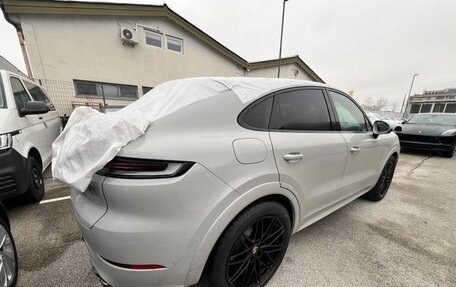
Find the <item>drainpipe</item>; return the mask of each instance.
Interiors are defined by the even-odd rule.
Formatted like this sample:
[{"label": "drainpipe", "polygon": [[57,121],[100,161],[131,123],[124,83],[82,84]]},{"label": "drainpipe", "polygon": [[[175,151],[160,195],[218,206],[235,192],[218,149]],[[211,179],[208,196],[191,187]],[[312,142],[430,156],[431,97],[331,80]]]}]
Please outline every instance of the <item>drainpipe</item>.
[{"label": "drainpipe", "polygon": [[28,77],[33,80],[33,76],[29,59],[27,51],[25,44],[25,39],[20,25],[15,22],[10,18],[8,13],[6,12],[5,7],[3,1],[0,0],[0,6],[4,15],[6,21],[8,22],[15,27],[20,44],[23,56],[27,71]]},{"label": "drainpipe", "polygon": [[33,76],[30,63],[28,54],[25,43],[25,39],[21,30],[17,30],[17,33],[21,48],[21,49],[26,67],[27,71],[28,77],[33,80]]}]

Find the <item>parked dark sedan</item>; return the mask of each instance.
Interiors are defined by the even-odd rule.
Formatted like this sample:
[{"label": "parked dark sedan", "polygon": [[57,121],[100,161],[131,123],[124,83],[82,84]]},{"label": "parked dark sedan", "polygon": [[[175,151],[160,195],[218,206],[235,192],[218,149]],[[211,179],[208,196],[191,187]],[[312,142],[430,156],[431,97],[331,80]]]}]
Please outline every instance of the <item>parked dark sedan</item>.
[{"label": "parked dark sedan", "polygon": [[434,113],[416,114],[400,126],[396,127],[394,130],[400,139],[401,149],[410,149],[439,152],[446,156],[451,158],[454,154],[456,143],[456,114]]}]

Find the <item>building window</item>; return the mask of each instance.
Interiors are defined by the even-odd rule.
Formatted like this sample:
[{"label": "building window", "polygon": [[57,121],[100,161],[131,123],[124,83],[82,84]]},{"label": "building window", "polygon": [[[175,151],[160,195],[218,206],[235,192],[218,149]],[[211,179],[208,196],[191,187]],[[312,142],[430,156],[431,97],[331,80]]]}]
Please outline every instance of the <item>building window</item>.
[{"label": "building window", "polygon": [[445,113],[456,113],[456,103],[451,103],[453,104],[448,103],[445,110]]},{"label": "building window", "polygon": [[414,114],[419,113],[421,106],[420,104],[413,104],[411,105],[410,114]]},{"label": "building window", "polygon": [[437,104],[437,102],[434,106],[433,111],[435,113],[443,113],[445,108],[445,103],[443,103]]},{"label": "building window", "polygon": [[146,44],[149,45],[162,48],[162,34],[155,32],[147,30],[143,30],[145,31],[146,40]]},{"label": "building window", "polygon": [[120,99],[134,100],[138,98],[138,91],[137,86],[131,85],[127,85],[108,83],[97,82],[78,80],[74,80],[74,83],[77,97],[105,98]]},{"label": "building window", "polygon": [[183,52],[183,40],[175,37],[169,36],[167,34],[167,49],[181,53]]},{"label": "building window", "polygon": [[149,92],[149,91],[153,89],[153,87],[142,86],[142,94],[144,95]]},{"label": "building window", "polygon": [[429,113],[431,110],[432,104],[422,104],[421,108],[420,113]]}]

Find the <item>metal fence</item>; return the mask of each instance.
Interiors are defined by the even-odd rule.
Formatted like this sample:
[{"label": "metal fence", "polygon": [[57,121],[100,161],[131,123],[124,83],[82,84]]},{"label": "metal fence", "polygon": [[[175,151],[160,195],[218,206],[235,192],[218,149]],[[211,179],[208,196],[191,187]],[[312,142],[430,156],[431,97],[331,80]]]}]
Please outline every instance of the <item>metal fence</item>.
[{"label": "metal fence", "polygon": [[133,102],[134,100],[117,99],[107,98],[102,98],[94,96],[82,95],[77,95],[75,88],[74,83],[69,81],[52,80],[46,79],[38,79],[39,82],[46,90],[60,116],[68,115],[69,116],[76,107],[85,106],[100,110],[107,106],[125,106]]}]

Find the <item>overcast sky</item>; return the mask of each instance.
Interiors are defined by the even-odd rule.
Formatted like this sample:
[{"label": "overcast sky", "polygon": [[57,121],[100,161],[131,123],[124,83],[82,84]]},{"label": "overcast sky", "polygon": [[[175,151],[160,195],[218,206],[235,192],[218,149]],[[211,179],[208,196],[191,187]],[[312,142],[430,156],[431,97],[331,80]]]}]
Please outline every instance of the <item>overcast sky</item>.
[{"label": "overcast sky", "polygon": [[[327,83],[346,91],[353,90],[355,98],[362,103],[370,97],[375,100],[382,97],[401,103],[404,95],[408,91],[413,74],[418,73],[412,93],[421,92],[425,89],[441,89],[449,87],[456,87],[456,0],[311,0],[289,0],[286,5],[283,51],[282,56],[298,55]],[[278,54],[282,5],[282,0],[200,0],[196,1],[180,0],[166,0],[167,5],[176,12],[247,60],[252,61],[277,58]],[[0,22],[0,54],[25,71],[25,67],[14,28],[1,17]],[[162,4],[164,1],[112,0],[98,2],[122,2],[148,4]]]}]

